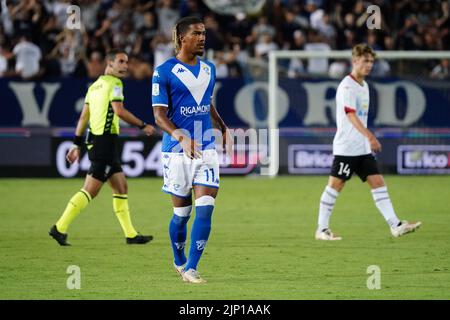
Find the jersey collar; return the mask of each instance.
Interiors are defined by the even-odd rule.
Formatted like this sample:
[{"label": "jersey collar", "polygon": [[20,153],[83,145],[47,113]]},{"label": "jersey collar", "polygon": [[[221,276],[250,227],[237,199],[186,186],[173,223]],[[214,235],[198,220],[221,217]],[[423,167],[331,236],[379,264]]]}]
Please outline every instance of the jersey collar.
[{"label": "jersey collar", "polygon": [[364,87],[364,85],[359,82],[352,74],[347,75],[352,79],[359,85],[362,87]]}]

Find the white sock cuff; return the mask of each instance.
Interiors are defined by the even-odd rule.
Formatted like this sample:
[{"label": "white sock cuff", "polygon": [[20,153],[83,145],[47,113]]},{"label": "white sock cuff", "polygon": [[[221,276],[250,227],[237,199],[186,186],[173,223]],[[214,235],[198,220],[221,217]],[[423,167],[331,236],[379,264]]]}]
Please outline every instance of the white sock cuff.
[{"label": "white sock cuff", "polygon": [[201,196],[201,197],[195,200],[195,205],[198,206],[206,206],[211,205],[209,206],[214,206],[215,200],[212,196],[204,195],[206,196]]},{"label": "white sock cuff", "polygon": [[379,196],[384,195],[384,196],[388,193],[387,191],[387,187],[385,186],[377,188],[371,190],[371,191],[374,197],[375,196]]},{"label": "white sock cuff", "polygon": [[192,209],[192,205],[184,207],[174,207],[174,214],[181,217],[186,217],[190,216]]},{"label": "white sock cuff", "polygon": [[334,198],[336,198],[339,194],[339,192],[333,188],[327,185],[325,188],[325,192],[326,192],[331,196]]}]

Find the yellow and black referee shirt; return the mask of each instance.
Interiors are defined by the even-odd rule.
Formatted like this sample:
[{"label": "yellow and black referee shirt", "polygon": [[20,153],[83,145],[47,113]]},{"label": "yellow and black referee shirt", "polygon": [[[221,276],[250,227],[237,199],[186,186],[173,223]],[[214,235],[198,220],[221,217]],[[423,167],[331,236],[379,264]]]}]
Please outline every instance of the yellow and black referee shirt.
[{"label": "yellow and black referee shirt", "polygon": [[120,131],[119,126],[119,117],[114,113],[111,102],[116,101],[124,101],[123,90],[123,85],[120,79],[111,75],[102,75],[89,87],[85,98],[85,102],[89,108],[90,116],[89,120],[91,133],[95,135],[112,134],[119,134]]}]

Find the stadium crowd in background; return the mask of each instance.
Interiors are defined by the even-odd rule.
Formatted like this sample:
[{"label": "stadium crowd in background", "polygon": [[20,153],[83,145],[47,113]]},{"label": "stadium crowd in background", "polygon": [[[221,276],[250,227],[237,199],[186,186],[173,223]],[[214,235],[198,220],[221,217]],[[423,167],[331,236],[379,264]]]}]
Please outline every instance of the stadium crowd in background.
[{"label": "stadium crowd in background", "polygon": [[[218,77],[238,77],[248,73],[255,77],[262,76],[269,52],[276,49],[295,50],[349,50],[357,43],[366,42],[376,50],[450,50],[450,28],[449,1],[413,0],[390,1],[384,0],[374,0],[369,3],[361,0],[267,0],[260,14],[248,16],[244,13],[228,16],[216,14],[199,0],[0,0],[0,77],[10,77],[19,76],[25,79],[37,79],[51,77],[82,77],[97,78],[105,69],[105,54],[109,49],[117,47],[125,48],[130,58],[130,78],[139,80],[151,78],[153,69],[173,55],[172,27],[177,19],[190,15],[198,16],[204,21],[207,33],[206,51],[213,52]],[[408,72],[428,73],[432,78],[449,79],[449,60],[397,65],[380,59],[374,67],[372,76],[384,76]],[[349,68],[348,61],[320,60],[310,62],[294,59],[286,66],[286,74],[290,77],[299,77],[316,74],[340,75]],[[366,10],[371,3],[381,7],[381,29],[370,29],[365,25],[369,15]],[[67,29],[67,8],[71,5],[78,5],[82,11],[80,29]]]}]

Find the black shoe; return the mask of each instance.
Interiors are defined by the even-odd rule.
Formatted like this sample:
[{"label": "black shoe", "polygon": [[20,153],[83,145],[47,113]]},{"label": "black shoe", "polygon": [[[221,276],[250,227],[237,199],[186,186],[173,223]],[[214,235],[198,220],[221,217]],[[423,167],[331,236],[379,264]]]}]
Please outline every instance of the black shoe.
[{"label": "black shoe", "polygon": [[69,245],[71,244],[67,243],[67,239],[68,235],[63,233],[60,233],[57,229],[55,224],[50,230],[49,233],[50,237],[51,236],[62,246],[71,246]]},{"label": "black shoe", "polygon": [[150,235],[146,236],[139,234],[132,238],[126,238],[126,243],[129,244],[143,244],[147,243],[153,239],[153,236]]}]

